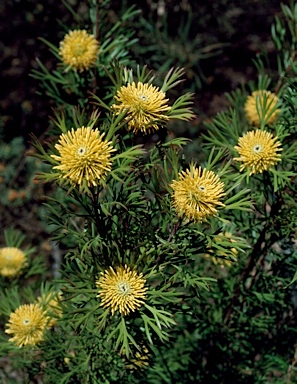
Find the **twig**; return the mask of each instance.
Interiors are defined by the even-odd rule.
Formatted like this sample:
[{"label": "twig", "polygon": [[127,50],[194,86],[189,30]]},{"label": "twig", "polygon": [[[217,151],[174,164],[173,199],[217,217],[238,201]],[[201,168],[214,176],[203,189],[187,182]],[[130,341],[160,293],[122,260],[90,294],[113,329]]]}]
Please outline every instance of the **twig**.
[{"label": "twig", "polygon": [[291,384],[291,379],[293,372],[295,366],[297,366],[297,344],[295,344],[295,351],[292,363],[290,364],[287,372],[286,383],[287,384]]}]

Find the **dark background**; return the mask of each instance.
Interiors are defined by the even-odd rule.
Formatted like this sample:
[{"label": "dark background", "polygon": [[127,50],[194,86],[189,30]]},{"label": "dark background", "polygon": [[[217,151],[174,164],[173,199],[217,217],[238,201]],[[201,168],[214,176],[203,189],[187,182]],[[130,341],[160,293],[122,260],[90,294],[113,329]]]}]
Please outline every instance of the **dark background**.
[{"label": "dark background", "polygon": [[[124,1],[112,1],[108,9],[111,22],[117,18],[117,14],[124,8],[134,4],[142,9],[142,16],[152,24],[153,28],[162,32],[165,12],[167,25],[167,32],[178,50],[185,45],[179,42],[178,28],[182,19],[191,13],[192,21],[188,36],[190,43],[198,34],[200,41],[200,48],[206,52],[212,52],[215,45],[222,46],[213,57],[203,59],[198,63],[204,77],[200,89],[196,89],[195,105],[198,117],[197,124],[206,118],[210,118],[227,104],[223,94],[256,77],[256,71],[252,61],[263,48],[273,57],[274,47],[271,40],[270,31],[274,18],[280,11],[280,2],[275,0],[221,1],[169,1],[161,2],[147,0],[146,2]],[[69,11],[60,1],[6,0],[0,2],[0,34],[1,38],[0,75],[0,126],[2,130],[2,139],[7,142],[16,136],[22,135],[27,141],[31,132],[39,136],[48,128],[48,117],[51,113],[51,105],[47,98],[35,92],[40,91],[38,82],[30,76],[31,69],[37,69],[36,57],[40,58],[48,69],[54,68],[56,64],[55,59],[47,47],[37,37],[42,37],[56,45],[63,38],[65,25],[72,29],[76,25]],[[135,25],[140,42],[139,47],[149,46],[151,41],[136,20]],[[73,7],[83,14],[86,10],[83,2],[72,0]],[[139,54],[135,45],[134,50],[135,56],[149,64],[150,57],[144,53]],[[187,73],[188,85],[195,74],[195,64]],[[177,55],[192,54],[196,53],[181,51]]]}]

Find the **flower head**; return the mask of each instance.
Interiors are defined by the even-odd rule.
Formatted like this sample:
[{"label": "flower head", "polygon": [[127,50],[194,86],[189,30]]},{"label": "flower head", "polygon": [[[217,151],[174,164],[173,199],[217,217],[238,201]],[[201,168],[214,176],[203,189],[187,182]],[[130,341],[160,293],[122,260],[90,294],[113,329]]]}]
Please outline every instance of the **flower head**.
[{"label": "flower head", "polygon": [[165,113],[170,110],[170,106],[167,105],[168,99],[165,98],[165,93],[159,90],[159,88],[150,84],[139,82],[136,84],[134,82],[121,87],[117,92],[115,99],[120,104],[113,104],[112,109],[116,110],[118,114],[124,111],[127,111],[128,129],[133,130],[135,133],[140,131],[144,133],[150,133],[151,131],[159,129],[159,125],[170,119]]},{"label": "flower head", "polygon": [[261,120],[265,120],[268,125],[274,123],[279,113],[280,109],[276,109],[276,106],[279,100],[277,96],[269,91],[264,90],[252,91],[252,95],[248,96],[244,108],[247,118],[252,125],[259,127]]},{"label": "flower head", "polygon": [[69,32],[60,43],[59,54],[64,64],[67,65],[67,71],[71,68],[77,71],[81,72],[88,69],[96,64],[96,62],[99,50],[99,43],[93,35],[87,33],[86,30],[75,30]]},{"label": "flower head", "polygon": [[99,289],[99,294],[96,296],[101,298],[101,306],[106,308],[111,307],[112,316],[117,309],[122,315],[126,315],[130,313],[130,311],[134,311],[140,307],[144,301],[147,288],[144,286],[146,281],[142,276],[142,273],[139,274],[135,271],[131,271],[130,269],[127,265],[123,266],[116,267],[116,271],[111,267],[103,273],[102,271],[100,277],[96,284]]},{"label": "flower head", "polygon": [[239,138],[238,145],[234,147],[239,153],[240,157],[234,159],[234,160],[243,162],[240,167],[240,172],[246,167],[249,171],[249,175],[261,173],[265,170],[268,170],[278,162],[281,161],[281,156],[278,152],[282,150],[280,141],[277,141],[278,137],[273,137],[271,133],[264,131],[260,130],[248,131],[244,136]]},{"label": "flower head", "polygon": [[7,328],[5,331],[8,334],[13,334],[14,336],[8,340],[14,343],[20,347],[28,345],[35,345],[42,341],[44,337],[44,333],[48,323],[48,318],[43,310],[39,304],[25,304],[16,309],[15,312],[11,313],[8,323],[6,324]]},{"label": "flower head", "polygon": [[111,168],[111,152],[115,151],[110,142],[104,141],[102,140],[104,133],[100,136],[97,128],[94,130],[89,127],[82,127],[75,130],[73,129],[65,134],[61,135],[58,143],[54,147],[59,151],[60,156],[54,155],[50,155],[56,160],[60,162],[60,165],[52,167],[63,172],[60,177],[68,179],[74,184],[82,185],[84,179],[89,187],[98,185],[99,181],[105,177],[107,173]]},{"label": "flower head", "polygon": [[225,195],[224,190],[224,184],[214,172],[203,169],[200,167],[197,168],[193,165],[188,169],[179,173],[178,180],[173,180],[171,186],[173,190],[172,198],[174,206],[179,216],[186,216],[188,220],[192,220],[200,222],[210,216],[214,216],[217,212],[217,206],[224,206],[224,204],[218,200]]},{"label": "flower head", "polygon": [[11,278],[19,274],[24,266],[26,265],[26,257],[25,253],[18,248],[12,247],[2,247],[4,248],[0,248],[0,275]]}]

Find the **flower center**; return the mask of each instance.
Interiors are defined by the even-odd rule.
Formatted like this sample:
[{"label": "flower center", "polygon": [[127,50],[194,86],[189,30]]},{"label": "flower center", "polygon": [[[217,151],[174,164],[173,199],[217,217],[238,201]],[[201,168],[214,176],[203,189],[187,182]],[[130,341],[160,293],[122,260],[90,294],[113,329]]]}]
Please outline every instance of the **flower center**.
[{"label": "flower center", "polygon": [[86,48],[83,44],[79,43],[77,43],[74,48],[73,51],[74,56],[81,56],[86,52]]},{"label": "flower center", "polygon": [[23,319],[23,324],[26,326],[30,324],[30,319]]},{"label": "flower center", "polygon": [[197,195],[197,192],[193,191],[189,191],[188,196],[190,201],[195,204],[198,204],[200,199],[199,198],[199,192]]},{"label": "flower center", "polygon": [[126,282],[120,282],[117,287],[119,291],[122,295],[128,295],[130,291],[130,285]]},{"label": "flower center", "polygon": [[258,153],[262,151],[262,146],[260,144],[256,144],[253,148],[253,151],[256,153]]},{"label": "flower center", "polygon": [[77,153],[79,156],[83,156],[86,152],[87,148],[86,150],[86,147],[80,147],[79,149],[78,147]]},{"label": "flower center", "polygon": [[11,260],[13,258],[11,254],[7,255],[6,254],[6,258],[7,260]]}]

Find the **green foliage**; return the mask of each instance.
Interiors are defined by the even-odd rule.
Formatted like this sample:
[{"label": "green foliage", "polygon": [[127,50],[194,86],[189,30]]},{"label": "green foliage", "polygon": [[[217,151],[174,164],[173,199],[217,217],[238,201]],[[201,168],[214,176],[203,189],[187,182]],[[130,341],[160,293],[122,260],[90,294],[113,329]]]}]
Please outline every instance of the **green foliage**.
[{"label": "green foliage", "polygon": [[44,168],[44,165],[39,162],[35,159],[25,157],[26,150],[24,141],[22,137],[15,137],[10,143],[0,142],[0,156],[1,160],[0,165],[0,203],[5,206],[20,207],[30,200],[34,194],[38,193],[39,186],[34,183],[35,172]]},{"label": "green foliage", "polygon": [[203,69],[203,61],[214,56],[220,55],[224,47],[228,46],[228,43],[216,42],[211,41],[206,44],[199,33],[195,33],[197,20],[194,20],[194,14],[191,9],[185,14],[178,18],[176,17],[174,21],[180,21],[172,33],[172,26],[170,29],[171,20],[165,7],[158,21],[148,18],[146,14],[141,15],[136,22],[136,28],[139,29],[140,42],[135,44],[132,48],[138,62],[145,62],[145,58],[149,57],[150,66],[161,73],[167,73],[172,66],[178,66],[184,68],[188,79],[192,84],[190,88],[192,91],[201,89],[204,82],[207,82]]},{"label": "green foliage", "polygon": [[[99,41],[99,53],[96,65],[91,70],[80,73],[73,70],[65,70],[65,65],[59,55],[59,47],[41,37],[40,41],[48,46],[50,50],[56,59],[56,67],[51,71],[43,64],[41,59],[37,58],[38,70],[33,69],[31,74],[39,83],[42,88],[43,93],[52,101],[54,106],[63,106],[67,113],[71,114],[72,108],[78,106],[88,108],[88,92],[96,90],[101,95],[106,96],[108,85],[104,68],[110,69],[112,61],[117,60],[123,65],[130,64],[131,60],[129,50],[137,40],[134,36],[135,32],[129,25],[140,12],[133,6],[125,10],[122,15],[117,15],[116,20],[112,21],[109,18],[109,12],[106,6],[109,2],[103,2],[96,4],[91,1],[85,3],[87,12],[80,18],[76,11],[72,6],[70,1],[65,1],[64,4],[74,17],[74,21],[73,26],[64,26],[64,35],[73,30],[82,29],[87,29],[88,33],[93,33],[94,37]],[[64,36],[60,33],[62,42]],[[83,19],[88,14],[89,18]]]},{"label": "green foliage", "polygon": [[[185,93],[171,100],[160,119],[160,111],[148,110],[141,103],[148,95],[131,94],[132,108],[124,108],[117,114],[114,105],[119,102],[116,96],[124,85],[141,82],[150,85],[158,81],[158,92],[166,92],[181,84],[185,69],[172,67],[170,56],[162,68],[154,58],[151,64],[161,71],[155,74],[130,59],[126,50],[133,42],[134,31],[126,28],[125,22],[139,13],[133,8],[128,9],[109,29],[103,23],[109,2],[88,2],[88,21],[79,19],[69,2],[65,2],[77,25],[87,24],[90,30],[100,30],[103,49],[98,65],[86,72],[64,71],[60,64],[51,74],[39,60],[40,70],[32,73],[41,84],[50,100],[56,105],[51,120],[54,126],[45,143],[33,136],[31,154],[46,166],[38,171],[37,179],[55,187],[45,204],[52,239],[65,250],[58,278],[49,280],[37,257],[26,266],[23,274],[13,280],[2,279],[3,288],[0,294],[0,312],[3,328],[0,334],[0,356],[11,356],[12,364],[25,375],[24,382],[35,380],[40,374],[45,383],[252,383],[296,383],[296,217],[296,189],[295,184],[297,157],[296,136],[296,64],[291,54],[296,47],[296,7],[281,5],[282,15],[277,17],[271,34],[277,48],[278,79],[270,77],[261,56],[255,62],[259,71],[259,78],[228,95],[231,106],[206,124],[207,132],[202,136],[201,160],[185,161],[184,150],[190,140],[174,137],[167,120],[186,122],[195,116],[192,110],[193,94]],[[258,130],[272,133],[282,143],[281,161],[253,175],[247,167],[240,168],[236,146],[240,138],[256,128],[245,114],[245,103],[249,92],[268,89],[276,93],[280,101],[270,109],[269,97],[255,101],[255,114],[260,116]],[[15,346],[5,333],[9,316],[25,303],[39,303],[44,300],[42,307],[46,312],[53,300],[56,312],[44,331],[44,340],[36,345]],[[71,142],[67,134],[84,126],[97,131],[117,150],[110,156],[111,164],[103,178],[85,171],[99,168],[88,141]],[[174,181],[180,182],[186,172],[196,166],[217,175],[223,186],[224,194],[218,209],[215,203],[216,191],[207,184],[184,183],[184,196],[174,201]],[[170,133],[155,144],[129,129],[129,121],[146,116],[154,129]],[[60,137],[66,140],[67,160],[77,159],[70,172],[82,172],[83,180],[72,178],[59,165],[58,155],[63,156],[57,143]],[[212,213],[201,221],[192,219],[181,208],[184,201],[194,210],[212,208]],[[10,230],[5,232],[6,246],[21,247],[26,238],[20,233]],[[59,61],[58,48],[44,40]],[[250,147],[251,159],[257,162],[256,149]],[[22,143],[18,140],[12,151],[16,156]],[[71,103],[65,96],[65,91],[75,95]],[[9,151],[4,161],[14,159]],[[29,255],[35,249],[29,248],[24,251]],[[195,49],[197,41],[188,49]]]}]

